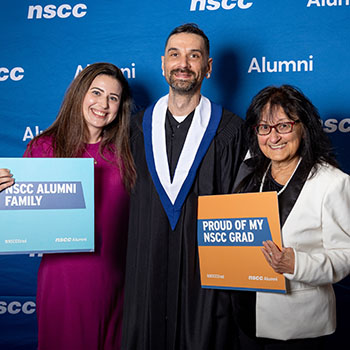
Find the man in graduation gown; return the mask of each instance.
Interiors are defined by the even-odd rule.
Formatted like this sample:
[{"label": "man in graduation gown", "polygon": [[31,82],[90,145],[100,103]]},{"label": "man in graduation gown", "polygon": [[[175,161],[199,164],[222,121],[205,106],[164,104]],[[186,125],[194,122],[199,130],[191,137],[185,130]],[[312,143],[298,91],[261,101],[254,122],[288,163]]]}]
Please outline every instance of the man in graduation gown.
[{"label": "man in graduation gown", "polygon": [[163,73],[170,87],[167,95],[133,118],[131,129],[131,145],[137,171],[137,181],[131,197],[124,313],[122,350],[219,350],[234,349],[235,329],[229,292],[201,288],[197,241],[197,200],[199,195],[223,194],[231,192],[235,177],[245,152],[242,134],[242,120],[200,94],[202,82],[205,77],[209,78],[212,70],[212,60],[209,56],[209,41],[203,32],[194,24],[186,24],[174,29],[168,37],[162,62]]}]

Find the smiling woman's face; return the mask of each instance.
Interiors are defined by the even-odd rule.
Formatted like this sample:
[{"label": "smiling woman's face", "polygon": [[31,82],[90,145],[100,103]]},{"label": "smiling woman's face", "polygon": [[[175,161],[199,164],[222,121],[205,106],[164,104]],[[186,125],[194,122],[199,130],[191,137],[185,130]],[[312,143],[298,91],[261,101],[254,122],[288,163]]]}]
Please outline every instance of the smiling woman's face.
[{"label": "smiling woman's face", "polygon": [[90,135],[90,142],[92,143],[97,142],[100,135],[104,127],[111,123],[116,118],[120,104],[122,91],[122,87],[118,80],[110,76],[101,74],[96,77],[91,84],[83,100],[83,112],[84,118],[87,124]]},{"label": "smiling woman's face", "polygon": [[[303,131],[301,123],[294,124],[292,132],[285,134],[279,134],[274,127],[271,131],[270,134],[262,136],[263,135],[257,135],[259,147],[265,156],[271,160],[273,165],[287,165],[299,158],[298,152],[302,139]],[[276,107],[272,117],[270,116],[272,115],[265,112],[269,108],[265,108],[262,114],[261,119],[258,123],[262,124],[275,125],[279,123],[293,121],[285,113],[282,107]]]}]

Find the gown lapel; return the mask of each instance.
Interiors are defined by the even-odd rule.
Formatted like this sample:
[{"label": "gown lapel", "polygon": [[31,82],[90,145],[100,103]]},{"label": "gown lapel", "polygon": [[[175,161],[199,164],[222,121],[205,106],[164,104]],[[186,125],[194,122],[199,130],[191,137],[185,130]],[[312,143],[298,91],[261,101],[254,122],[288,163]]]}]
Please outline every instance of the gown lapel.
[{"label": "gown lapel", "polygon": [[203,96],[201,96],[201,101],[197,107],[175,170],[173,181],[171,182],[166,147],[165,124],[166,111],[168,106],[168,94],[144,111],[143,123],[144,141],[147,165],[156,189],[169,220],[172,229],[174,229],[181,213],[182,206],[193,183],[199,166],[211,143],[216,133],[222,114],[222,107],[213,103]]},{"label": "gown lapel", "polygon": [[[294,175],[290,181],[285,191],[278,196],[279,211],[281,228],[282,228],[289,215],[295,204],[299,196],[306,181],[308,176],[311,169],[308,171],[303,172],[303,167],[305,167],[302,160],[301,163]],[[304,173],[305,175],[301,175]]]}]

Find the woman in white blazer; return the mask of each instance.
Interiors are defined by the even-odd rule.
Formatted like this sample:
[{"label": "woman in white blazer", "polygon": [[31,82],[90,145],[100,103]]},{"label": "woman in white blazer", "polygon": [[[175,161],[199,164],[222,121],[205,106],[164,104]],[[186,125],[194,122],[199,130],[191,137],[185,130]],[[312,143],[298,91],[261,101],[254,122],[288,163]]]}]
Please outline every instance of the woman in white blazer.
[{"label": "woman in white blazer", "polygon": [[241,349],[323,349],[326,336],[334,332],[336,327],[335,297],[332,284],[346,277],[350,271],[350,177],[339,169],[327,137],[323,131],[318,111],[300,90],[288,85],[278,87],[268,87],[259,92],[253,99],[246,116],[246,127],[251,157],[241,167],[237,192],[277,191],[279,206],[283,247],[279,248],[271,241],[264,242],[262,252],[271,268],[287,277],[287,294],[241,292],[237,298],[238,322],[240,326]]}]

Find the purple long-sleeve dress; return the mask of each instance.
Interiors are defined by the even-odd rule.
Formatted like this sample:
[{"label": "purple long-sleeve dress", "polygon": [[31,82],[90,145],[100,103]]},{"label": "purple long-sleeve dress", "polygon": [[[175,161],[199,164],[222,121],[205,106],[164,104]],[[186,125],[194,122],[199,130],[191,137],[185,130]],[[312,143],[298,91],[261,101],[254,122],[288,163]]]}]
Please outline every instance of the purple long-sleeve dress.
[{"label": "purple long-sleeve dress", "polygon": [[[37,297],[38,336],[39,350],[115,350],[120,349],[123,298],[129,202],[129,197],[122,184],[121,176],[118,168],[101,157],[98,152],[99,144],[86,144],[86,151],[81,157],[94,157],[95,161],[95,253],[70,253],[44,254],[40,266],[38,274]],[[38,140],[32,150],[31,157],[53,157],[50,138],[43,138]],[[113,156],[107,152],[103,156],[112,161]]]}]

